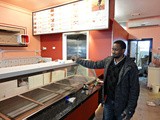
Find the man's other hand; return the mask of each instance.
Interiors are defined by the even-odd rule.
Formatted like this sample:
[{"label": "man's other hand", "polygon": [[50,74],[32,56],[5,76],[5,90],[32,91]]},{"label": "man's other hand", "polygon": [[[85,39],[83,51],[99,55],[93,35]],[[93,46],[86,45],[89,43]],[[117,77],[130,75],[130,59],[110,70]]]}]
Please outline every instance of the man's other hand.
[{"label": "man's other hand", "polygon": [[80,57],[75,55],[71,57],[72,61],[78,61],[76,60]]}]

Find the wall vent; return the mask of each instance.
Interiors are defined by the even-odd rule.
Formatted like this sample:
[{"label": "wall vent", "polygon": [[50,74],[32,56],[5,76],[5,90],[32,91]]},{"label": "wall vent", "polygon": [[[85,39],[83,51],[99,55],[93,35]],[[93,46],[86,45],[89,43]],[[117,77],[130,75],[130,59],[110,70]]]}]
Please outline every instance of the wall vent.
[{"label": "wall vent", "polygon": [[132,20],[128,22],[128,28],[142,27],[149,26],[159,26],[160,24],[160,17],[156,18],[152,18],[142,19],[136,20]]}]

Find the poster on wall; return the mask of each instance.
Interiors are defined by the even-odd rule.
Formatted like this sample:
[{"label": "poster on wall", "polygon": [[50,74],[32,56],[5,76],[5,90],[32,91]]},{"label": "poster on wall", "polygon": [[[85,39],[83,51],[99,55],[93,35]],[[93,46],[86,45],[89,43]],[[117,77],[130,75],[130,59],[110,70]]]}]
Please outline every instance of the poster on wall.
[{"label": "poster on wall", "polygon": [[32,13],[33,19],[33,35],[47,34],[54,33],[58,33],[76,31],[91,30],[95,30],[108,29],[109,25],[109,0],[81,0],[83,1],[74,2],[56,7],[51,8],[39,11],[34,12]]}]

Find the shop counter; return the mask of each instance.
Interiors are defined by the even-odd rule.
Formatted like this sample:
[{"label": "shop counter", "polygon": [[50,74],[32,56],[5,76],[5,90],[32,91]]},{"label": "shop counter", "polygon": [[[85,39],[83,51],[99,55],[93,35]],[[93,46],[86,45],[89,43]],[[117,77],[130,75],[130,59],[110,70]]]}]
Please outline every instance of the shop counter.
[{"label": "shop counter", "polygon": [[[73,119],[80,120],[87,120],[91,118],[94,114],[94,112],[98,106],[98,96],[99,90],[101,86],[97,84],[96,80],[98,79],[95,75],[95,71],[92,69],[85,68],[81,66],[74,63],[61,64],[55,65],[50,63],[46,65],[42,64],[38,66],[36,65],[33,67],[27,67],[21,65],[22,69],[11,68],[15,71],[9,71],[13,74],[9,75],[10,72],[2,72],[1,75],[2,75],[0,85],[0,120],[8,119],[9,120],[13,119],[14,120],[20,120],[24,119],[33,120],[58,120],[62,119],[69,120]],[[7,79],[7,73],[9,76]]]}]

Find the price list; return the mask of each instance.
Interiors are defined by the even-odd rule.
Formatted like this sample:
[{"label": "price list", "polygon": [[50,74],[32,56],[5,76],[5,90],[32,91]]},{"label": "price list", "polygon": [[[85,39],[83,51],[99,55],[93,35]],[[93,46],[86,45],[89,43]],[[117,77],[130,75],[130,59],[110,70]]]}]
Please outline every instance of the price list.
[{"label": "price list", "polygon": [[98,0],[102,3],[97,2],[97,0],[85,0],[81,1],[75,2],[68,4],[43,10],[37,12],[33,12],[33,34],[36,35],[53,33],[57,33],[73,31],[92,30],[106,29],[108,28],[109,14],[109,0]]}]

